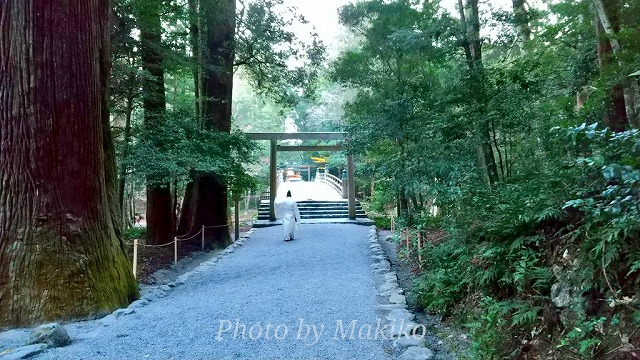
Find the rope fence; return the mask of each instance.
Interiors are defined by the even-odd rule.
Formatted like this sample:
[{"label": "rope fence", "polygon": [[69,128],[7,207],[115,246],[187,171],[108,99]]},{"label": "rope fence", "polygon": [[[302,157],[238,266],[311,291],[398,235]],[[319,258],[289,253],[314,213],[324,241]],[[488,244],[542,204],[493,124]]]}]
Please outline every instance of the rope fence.
[{"label": "rope fence", "polygon": [[225,225],[209,226],[204,226],[195,234],[190,237],[186,238],[182,238],[174,237],[174,240],[166,244],[156,245],[140,244],[138,239],[134,239],[133,244],[133,272],[134,278],[137,278],[137,269],[138,247],[159,248],[174,245],[174,266],[176,266],[178,261],[178,243],[181,242],[191,240],[201,235],[201,250],[204,251],[205,243],[205,229],[228,227],[226,223]]}]

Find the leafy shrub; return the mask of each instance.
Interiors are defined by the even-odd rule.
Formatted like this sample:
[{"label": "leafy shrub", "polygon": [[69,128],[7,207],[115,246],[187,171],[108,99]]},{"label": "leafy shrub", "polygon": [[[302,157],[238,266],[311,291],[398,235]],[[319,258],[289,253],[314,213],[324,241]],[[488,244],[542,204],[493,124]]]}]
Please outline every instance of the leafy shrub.
[{"label": "leafy shrub", "polygon": [[456,304],[469,293],[472,282],[470,275],[472,257],[467,244],[463,244],[458,238],[452,238],[439,244],[425,243],[424,252],[429,255],[425,257],[421,276],[416,280],[415,288],[418,298],[418,305],[427,311],[447,315],[452,313]]},{"label": "leafy shrub", "polygon": [[146,234],[146,227],[134,227],[128,229],[124,231],[123,236],[126,241],[130,241],[136,239],[140,239],[145,238]]},{"label": "leafy shrub", "polygon": [[382,229],[387,229],[387,230],[391,228],[391,220],[389,217],[383,216],[375,216],[373,219],[377,228]]},{"label": "leafy shrub", "polygon": [[[546,354],[561,357],[595,358],[607,352],[623,351],[639,340],[635,334],[640,326],[640,301],[637,297],[640,285],[640,133],[636,130],[618,133],[584,124],[564,131],[570,137],[564,148],[569,157],[538,173],[514,178],[491,189],[470,186],[462,191],[458,199],[459,211],[438,220],[421,217],[417,228],[443,227],[451,235],[440,243],[426,243],[424,270],[415,285],[420,306],[432,312],[454,315],[467,326],[474,340],[473,350],[477,358],[519,357],[522,351],[545,347]],[[551,291],[552,285],[563,285],[570,290],[570,304],[562,308],[555,308]]]}]

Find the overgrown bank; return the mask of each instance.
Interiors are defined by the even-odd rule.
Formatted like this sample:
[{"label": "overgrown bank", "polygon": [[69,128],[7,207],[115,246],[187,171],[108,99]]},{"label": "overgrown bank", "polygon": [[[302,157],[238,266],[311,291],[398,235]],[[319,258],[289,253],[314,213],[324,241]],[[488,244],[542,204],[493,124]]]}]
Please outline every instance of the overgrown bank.
[{"label": "overgrown bank", "polygon": [[414,222],[412,240],[415,252],[416,232],[435,228],[446,230],[447,237],[424,242],[420,277],[416,284],[420,305],[428,311],[452,316],[469,330],[474,340],[474,351],[480,358],[558,358],[635,359],[639,357],[640,331],[639,273],[640,263],[638,194],[640,174],[637,161],[640,138],[636,131],[619,134],[586,128],[576,131],[581,149],[591,155],[557,168],[557,172],[488,190],[464,189],[457,210],[440,217],[425,217]]}]

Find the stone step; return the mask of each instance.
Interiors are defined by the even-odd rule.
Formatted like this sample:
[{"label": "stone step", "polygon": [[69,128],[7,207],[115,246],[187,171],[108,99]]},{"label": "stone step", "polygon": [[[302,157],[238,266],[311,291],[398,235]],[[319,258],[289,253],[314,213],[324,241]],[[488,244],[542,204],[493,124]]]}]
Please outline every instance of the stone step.
[{"label": "stone step", "polygon": [[[334,209],[330,210],[318,209],[309,209],[307,210],[300,210],[300,214],[302,215],[323,214],[329,214],[348,213],[348,209]],[[356,213],[361,214],[365,214],[365,211],[361,209],[356,209]],[[261,215],[265,214],[268,215],[270,211],[259,211],[258,214]]]},{"label": "stone step", "polygon": [[[301,208],[322,207],[348,207],[348,203],[298,203],[298,207]],[[259,208],[268,208],[270,204],[266,203],[266,204],[262,203],[259,206]],[[357,207],[361,206],[360,202],[355,202]]]},{"label": "stone step", "polygon": [[[319,207],[308,207],[306,208],[299,208],[300,213],[301,212],[310,211],[329,211],[327,212],[334,211],[348,211],[348,207],[325,207],[327,208]],[[261,212],[269,212],[269,208],[262,208],[257,211]],[[359,211],[363,210],[362,207],[355,207],[355,211]]]},{"label": "stone step", "polygon": [[[324,202],[320,203],[306,202],[299,202],[297,203],[298,207],[307,207],[328,206],[337,206],[339,207],[344,206],[348,206],[348,202]],[[265,207],[269,208],[269,203],[264,203],[264,202],[259,205],[260,208]],[[360,205],[359,202],[356,202],[356,205]]]},{"label": "stone step", "polygon": [[[348,204],[348,200],[342,200],[338,201],[297,201],[296,203],[299,205],[304,205],[311,204],[315,205],[320,204],[326,204],[337,205]],[[268,205],[270,203],[267,201],[261,201],[260,204]],[[357,204],[360,201],[356,201]]]},{"label": "stone step", "polygon": [[[348,218],[348,201],[322,201],[306,200],[297,202],[300,213],[302,219],[335,219]],[[261,201],[258,210],[258,220],[269,220],[269,201]],[[366,214],[361,205],[357,200],[355,205],[356,214],[356,218],[361,219],[366,218]]]},{"label": "stone step", "polygon": [[[346,219],[348,218],[348,214],[326,214],[322,215],[318,215],[310,216],[301,215],[302,220],[307,219]],[[264,215],[266,216],[258,216],[257,219],[260,220],[269,220],[269,215]],[[361,219],[367,218],[366,217],[366,215],[362,214],[356,214],[356,218]]]}]

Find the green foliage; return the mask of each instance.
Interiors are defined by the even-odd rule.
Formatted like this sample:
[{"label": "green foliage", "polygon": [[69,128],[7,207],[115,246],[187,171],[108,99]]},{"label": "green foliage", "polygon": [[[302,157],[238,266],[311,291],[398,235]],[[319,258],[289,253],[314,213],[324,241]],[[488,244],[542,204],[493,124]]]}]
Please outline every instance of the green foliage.
[{"label": "green foliage", "polygon": [[[640,133],[637,129],[619,133],[613,133],[607,128],[601,129],[595,124],[588,126],[584,125],[568,130],[568,134],[579,151],[589,155],[577,159],[576,163],[584,168],[585,176],[595,179],[592,186],[580,192],[578,198],[566,202],[565,209],[575,209],[584,213],[584,224],[574,231],[575,235],[584,239],[584,250],[590,260],[602,267],[602,271],[624,274],[628,276],[638,275],[640,256],[640,206],[638,200],[640,196]],[[592,285],[604,287],[603,283]],[[621,278],[615,280],[626,281]],[[636,285],[640,284],[637,280]]]},{"label": "green foliage", "polygon": [[483,358],[512,358],[516,356],[519,351],[517,344],[509,334],[516,329],[528,328],[536,322],[541,309],[532,305],[526,301],[498,301],[490,297],[483,297],[479,302],[482,312],[466,325],[476,340],[473,344],[473,351],[477,354],[481,354]]},{"label": "green foliage", "polygon": [[387,229],[387,230],[391,228],[391,221],[390,217],[382,216],[375,216],[373,219],[375,223],[376,228],[381,229]]},{"label": "green foliage", "polygon": [[583,313],[582,316],[579,322],[559,341],[558,348],[569,346],[573,346],[577,351],[578,354],[585,357],[593,355],[595,349],[602,344],[602,340],[595,334],[602,333],[604,324],[608,319],[605,317],[601,317],[596,319],[586,320]]},{"label": "green foliage", "polygon": [[425,243],[424,252],[430,255],[425,258],[422,275],[416,280],[415,289],[419,299],[420,306],[428,311],[441,314],[450,315],[454,310],[454,306],[459,303],[462,298],[469,293],[473,282],[470,272],[473,268],[472,261],[473,254],[469,252],[469,247],[462,243],[458,237],[453,237],[439,244]]},{"label": "green foliage", "polygon": [[144,239],[146,235],[146,228],[142,227],[131,227],[133,228],[126,229],[123,233],[123,237],[125,241],[131,241],[135,239]]},{"label": "green foliage", "polygon": [[[311,40],[307,42],[300,39],[293,31],[292,25],[297,24],[299,29],[308,23],[304,17],[296,13],[295,8],[283,6],[284,0],[249,0],[240,2],[239,10],[237,15],[236,56],[234,67],[242,66],[243,70],[249,81],[262,96],[269,97],[278,103],[289,106],[293,106],[302,98],[312,97],[315,87],[315,83],[324,58],[325,48],[314,31],[309,30]],[[295,67],[289,66],[295,62]]]},{"label": "green foliage", "polygon": [[[378,180],[375,184],[374,190],[369,197],[369,211],[371,212],[385,214],[389,213],[391,210],[389,204],[393,204],[395,198],[395,194],[390,190],[391,183],[390,181],[385,179],[386,180]],[[358,172],[366,176],[366,171],[365,170]]]},{"label": "green foliage", "polygon": [[[331,78],[358,91],[345,108],[345,129],[351,134],[350,149],[367,164],[357,171],[373,212],[386,213],[399,204],[404,215],[398,220],[399,227],[416,231],[444,231],[445,236],[424,243],[422,271],[415,284],[419,305],[429,311],[453,316],[468,326],[474,340],[474,358],[522,358],[524,349],[559,358],[591,358],[626,347],[625,339],[637,332],[638,291],[640,287],[640,136],[637,130],[614,133],[598,124],[588,126],[581,123],[601,123],[605,114],[610,115],[613,88],[618,85],[635,86],[634,93],[638,99],[637,79],[627,77],[640,67],[637,26],[639,3],[625,0],[618,3],[620,52],[605,66],[598,58],[592,1],[557,1],[549,5],[548,13],[531,9],[522,16],[503,11],[485,16],[482,23],[500,34],[483,40],[481,67],[470,70],[461,47],[465,40],[458,20],[439,10],[433,2],[370,0],[344,6],[340,13],[342,23],[361,37],[361,45],[348,50],[333,64]],[[535,35],[520,46],[517,25],[529,24]],[[557,309],[554,300],[559,287],[569,293],[570,304]],[[497,172],[494,179],[488,179],[486,150],[492,150]]]},{"label": "green foliage", "polygon": [[254,157],[253,152],[256,148],[255,143],[246,138],[241,132],[228,133],[207,129],[201,129],[188,111],[175,110],[167,112],[166,116],[161,126],[156,126],[150,129],[140,128],[135,129],[135,140],[128,156],[123,163],[127,168],[132,169],[132,173],[139,178],[145,179],[149,183],[163,184],[178,179],[187,179],[192,172],[221,174],[223,180],[229,185],[232,190],[241,191],[255,187],[254,182],[244,169],[244,164],[250,164]]}]

